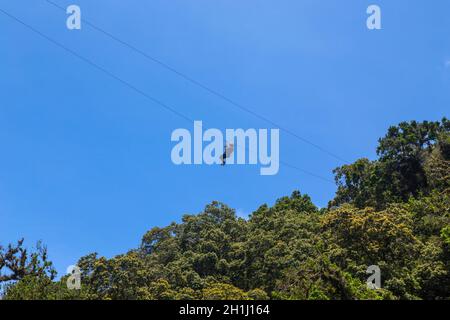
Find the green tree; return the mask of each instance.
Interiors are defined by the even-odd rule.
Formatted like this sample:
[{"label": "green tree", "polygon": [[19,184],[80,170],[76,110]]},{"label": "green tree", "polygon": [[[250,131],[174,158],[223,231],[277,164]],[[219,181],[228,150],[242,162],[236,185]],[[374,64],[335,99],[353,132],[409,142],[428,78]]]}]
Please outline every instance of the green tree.
[{"label": "green tree", "polygon": [[[428,194],[437,183],[443,183],[442,176],[448,176],[448,144],[450,128],[450,121],[445,118],[440,122],[430,122],[426,121],[419,123],[415,121],[401,123],[397,126],[390,127],[386,136],[380,139],[377,151],[379,159],[375,161],[370,161],[366,159],[360,159],[353,164],[345,165],[334,170],[335,178],[338,188],[335,199],[330,202],[330,207],[340,206],[345,203],[350,203],[360,208],[367,206],[383,209],[390,203],[407,201],[411,197],[416,197],[422,194]],[[439,142],[440,147],[436,147]]]},{"label": "green tree", "polygon": [[52,280],[56,276],[56,272],[53,267],[52,262],[48,260],[47,248],[40,242],[38,242],[34,251],[29,251],[24,245],[24,239],[20,239],[16,245],[10,244],[5,248],[0,245],[0,283],[19,280],[29,275],[38,276],[46,276]]}]

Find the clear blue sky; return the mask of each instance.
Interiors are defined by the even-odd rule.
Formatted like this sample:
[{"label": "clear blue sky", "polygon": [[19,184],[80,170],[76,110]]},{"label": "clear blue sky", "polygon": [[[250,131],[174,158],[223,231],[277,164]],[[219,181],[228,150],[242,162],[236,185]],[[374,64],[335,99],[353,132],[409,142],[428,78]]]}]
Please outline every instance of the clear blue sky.
[{"label": "clear blue sky", "polygon": [[[240,1],[218,0],[126,0],[52,0],[62,6],[78,3],[84,17],[98,26],[273,121],[349,161],[362,157],[374,158],[377,139],[384,134],[388,126],[404,120],[436,120],[449,115],[450,93],[450,2],[446,0],[429,1],[299,0],[252,0]],[[276,198],[289,194],[296,189],[309,194],[318,206],[325,206],[336,190],[333,184],[282,166],[277,176],[261,176],[255,166],[174,166],[170,158],[172,130],[189,124],[0,13],[0,243],[5,244],[25,236],[28,246],[43,239],[60,274],[81,256],[96,251],[108,257],[138,246],[142,235],[153,226],[164,226],[188,213],[197,213],[212,200],[223,201],[245,216],[263,203],[272,204]],[[43,0],[0,0],[0,8],[193,119],[202,120],[207,128],[271,128],[267,124],[237,109],[85,25],[78,31],[66,30],[66,14]],[[324,153],[281,132],[280,160],[331,179],[331,170],[342,163]],[[373,2],[381,6],[383,31],[369,31],[366,27],[366,7]]]}]

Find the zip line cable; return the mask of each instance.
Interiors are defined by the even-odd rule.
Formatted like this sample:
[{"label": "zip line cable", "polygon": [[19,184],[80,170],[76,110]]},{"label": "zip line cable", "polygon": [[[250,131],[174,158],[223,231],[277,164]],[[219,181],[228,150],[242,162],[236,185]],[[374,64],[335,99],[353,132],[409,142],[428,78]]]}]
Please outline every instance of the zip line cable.
[{"label": "zip line cable", "polygon": [[[140,89],[119,77],[85,57],[79,54],[73,50],[67,47],[55,40],[46,35],[32,26],[0,8],[0,12],[45,39],[60,48],[86,63],[92,67],[98,70],[132,90],[168,111],[173,114],[183,119],[190,123],[194,123],[194,120],[173,108],[156,98],[146,93]],[[306,174],[334,184],[332,180],[291,165],[281,160],[280,163],[290,168]]]},{"label": "zip line cable", "polygon": [[[332,152],[305,138],[300,136],[291,130],[283,127],[273,121],[262,115],[261,115],[228,97],[218,91],[179,71],[173,67],[158,59],[151,56],[142,50],[120,39],[116,36],[105,30],[97,26],[91,22],[83,18],[81,19],[83,23],[87,25],[117,42],[125,46],[149,60],[157,64],[187,81],[196,86],[219,98],[224,101],[245,112],[275,127],[301,141],[340,161],[347,164],[348,162]],[[45,0],[46,2],[63,11],[66,12],[66,9],[51,0]]]}]

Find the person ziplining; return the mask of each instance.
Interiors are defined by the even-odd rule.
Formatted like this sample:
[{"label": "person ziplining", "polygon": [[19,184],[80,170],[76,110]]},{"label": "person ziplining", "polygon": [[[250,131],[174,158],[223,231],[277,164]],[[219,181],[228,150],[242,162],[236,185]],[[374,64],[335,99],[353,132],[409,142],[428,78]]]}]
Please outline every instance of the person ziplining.
[{"label": "person ziplining", "polygon": [[222,155],[220,157],[221,162],[222,160],[222,164],[220,165],[224,166],[226,163],[226,159],[230,157],[234,151],[234,143],[227,143],[225,147],[224,146],[224,151]]}]

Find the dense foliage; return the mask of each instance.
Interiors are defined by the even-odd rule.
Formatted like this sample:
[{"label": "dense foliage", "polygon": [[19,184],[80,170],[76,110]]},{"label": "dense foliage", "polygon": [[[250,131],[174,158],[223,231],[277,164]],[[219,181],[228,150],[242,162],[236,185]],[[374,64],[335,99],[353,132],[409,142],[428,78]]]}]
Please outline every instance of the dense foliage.
[{"label": "dense foliage", "polygon": [[[144,235],[140,247],[110,259],[91,253],[78,261],[81,273],[81,290],[68,290],[66,284],[67,276],[55,282],[53,268],[47,260],[46,249],[39,246],[36,252],[28,253],[23,246],[23,242],[0,249],[0,283],[4,284],[4,298],[9,299],[450,299],[450,122],[444,118],[441,122],[405,122],[390,128],[386,136],[379,140],[378,160],[361,159],[352,164],[342,166],[334,170],[338,187],[335,197],[326,209],[318,209],[308,196],[296,191],[290,196],[279,199],[273,206],[263,205],[250,215],[248,220],[237,217],[234,210],[219,202],[212,202],[198,215],[185,215],[180,223],[174,223],[164,228],[153,228]],[[369,265],[378,265],[381,271],[382,289],[368,289],[366,271]]]}]

